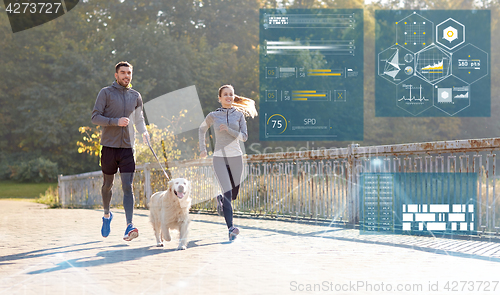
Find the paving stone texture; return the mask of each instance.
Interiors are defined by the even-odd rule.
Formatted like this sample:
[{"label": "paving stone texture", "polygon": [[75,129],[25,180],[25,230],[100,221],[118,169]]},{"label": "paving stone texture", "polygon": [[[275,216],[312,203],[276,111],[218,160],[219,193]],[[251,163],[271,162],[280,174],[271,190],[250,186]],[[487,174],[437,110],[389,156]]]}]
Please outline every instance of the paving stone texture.
[{"label": "paving stone texture", "polygon": [[221,294],[500,294],[500,243],[486,241],[455,240],[430,237],[417,237],[398,235],[360,235],[358,230],[264,219],[235,218],[235,223],[242,231],[235,242],[229,243],[223,217],[205,214],[191,214],[188,250],[176,250],[178,234],[173,233],[173,240],[161,248],[157,247],[147,210],[135,209],[134,222],[141,236],[129,243],[122,239],[126,224],[123,210],[115,209],[109,238],[102,238],[100,234],[102,210],[84,209],[47,209],[44,205],[28,202],[1,200],[0,205],[0,294]]}]

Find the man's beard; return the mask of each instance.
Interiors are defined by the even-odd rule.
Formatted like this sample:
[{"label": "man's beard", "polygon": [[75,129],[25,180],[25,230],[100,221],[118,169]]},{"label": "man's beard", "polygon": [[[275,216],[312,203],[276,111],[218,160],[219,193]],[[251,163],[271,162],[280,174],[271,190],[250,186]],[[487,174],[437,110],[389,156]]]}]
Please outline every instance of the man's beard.
[{"label": "man's beard", "polygon": [[119,84],[124,87],[126,87],[130,84],[128,83],[127,83],[123,80],[119,80],[118,83]]}]

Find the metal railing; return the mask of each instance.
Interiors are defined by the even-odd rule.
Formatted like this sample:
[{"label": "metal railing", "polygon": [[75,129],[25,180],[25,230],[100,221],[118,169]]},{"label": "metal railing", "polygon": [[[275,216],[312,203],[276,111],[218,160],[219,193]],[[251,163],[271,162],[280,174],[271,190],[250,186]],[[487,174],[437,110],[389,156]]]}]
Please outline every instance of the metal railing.
[{"label": "metal railing", "polygon": [[[499,200],[496,187],[498,176],[496,169],[497,155],[500,151],[500,138],[448,141],[363,147],[356,144],[337,149],[323,149],[284,153],[248,155],[244,157],[245,180],[241,184],[240,193],[233,205],[236,214],[244,214],[290,218],[299,218],[354,223],[359,222],[359,179],[362,172],[397,172],[408,173],[431,172],[478,173],[478,190],[477,195],[479,215],[477,230],[482,231],[497,232],[500,224]],[[214,198],[219,192],[219,187],[213,172],[211,159],[168,162],[173,177],[183,177],[190,180],[192,187],[193,210],[216,211]],[[101,205],[101,195],[102,175],[99,171],[71,176],[59,176],[59,195],[63,207],[82,206],[87,207]],[[146,206],[151,193],[167,189],[167,182],[158,164],[137,165],[134,181],[134,190],[137,206]],[[122,204],[120,178],[116,176],[113,192],[112,204]]]}]

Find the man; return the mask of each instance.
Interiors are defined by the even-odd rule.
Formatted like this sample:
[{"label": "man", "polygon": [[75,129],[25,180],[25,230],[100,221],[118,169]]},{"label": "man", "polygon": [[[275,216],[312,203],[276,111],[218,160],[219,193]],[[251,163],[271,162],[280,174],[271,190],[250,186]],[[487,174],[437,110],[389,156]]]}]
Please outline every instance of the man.
[{"label": "man", "polygon": [[102,126],[101,143],[102,147],[101,156],[101,165],[104,179],[102,189],[102,194],[104,213],[101,233],[104,238],[110,234],[110,225],[113,215],[109,210],[110,206],[114,176],[119,168],[124,197],[123,204],[125,211],[127,226],[123,240],[130,241],[139,235],[138,229],[134,227],[132,221],[135,198],[133,194],[132,185],[135,168],[135,162],[133,152],[135,133],[133,125],[143,136],[144,141],[150,140],[146,128],[142,109],[143,105],[141,94],[133,89],[131,83],[133,67],[129,62],[119,62],[115,67],[115,82],[110,86],[103,88],[98,94],[92,114],[92,123]]}]

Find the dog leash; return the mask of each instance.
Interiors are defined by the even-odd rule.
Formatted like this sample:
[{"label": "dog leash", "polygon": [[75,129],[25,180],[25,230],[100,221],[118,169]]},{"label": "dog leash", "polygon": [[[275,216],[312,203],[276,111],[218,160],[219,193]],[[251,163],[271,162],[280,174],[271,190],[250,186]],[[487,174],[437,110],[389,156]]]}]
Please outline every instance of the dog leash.
[{"label": "dog leash", "polygon": [[151,145],[149,140],[149,136],[146,136],[146,140],[149,147],[153,154],[160,166],[168,181],[169,179],[170,181],[170,178],[167,173],[163,167],[156,154]]}]

